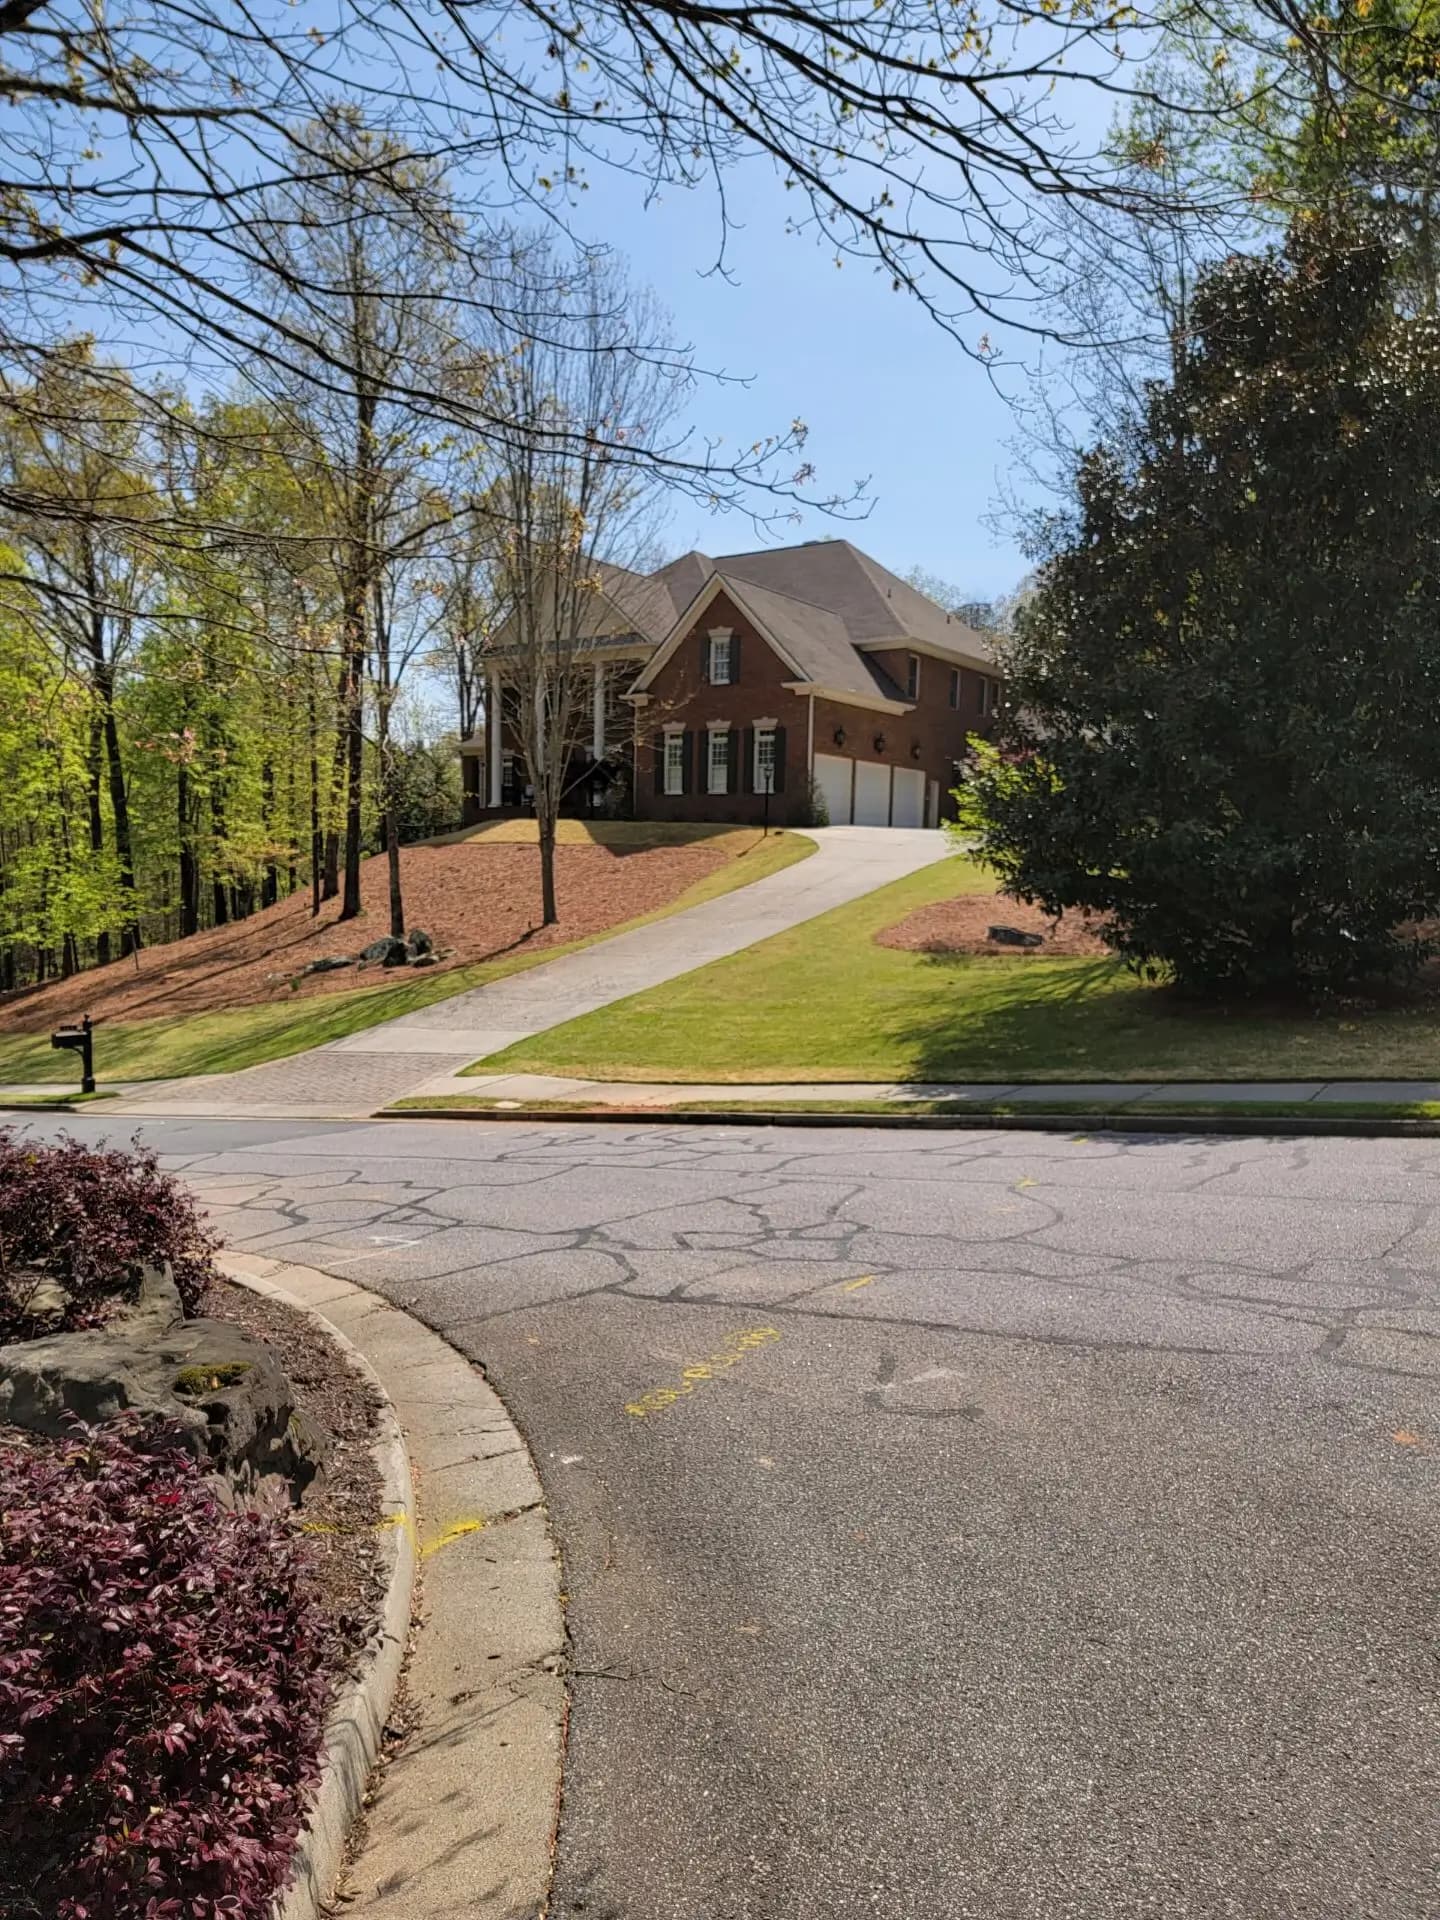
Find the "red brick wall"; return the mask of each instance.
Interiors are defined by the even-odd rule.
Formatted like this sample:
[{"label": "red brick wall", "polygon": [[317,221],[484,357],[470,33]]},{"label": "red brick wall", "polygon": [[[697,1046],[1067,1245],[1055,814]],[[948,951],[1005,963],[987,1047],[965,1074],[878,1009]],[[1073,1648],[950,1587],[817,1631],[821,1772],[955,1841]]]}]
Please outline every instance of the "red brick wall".
[{"label": "red brick wall", "polygon": [[[803,823],[809,812],[807,757],[808,698],[786,691],[784,682],[795,677],[729,598],[720,594],[655,678],[638,728],[636,810],[642,818],[747,822],[761,818],[763,798],[750,792],[750,765],[740,768],[740,790],[718,795],[707,794],[707,726],[710,721],[728,721],[736,729],[749,729],[757,718],[775,719],[785,729],[783,790],[772,795],[770,819],[782,823]],[[920,769],[939,784],[942,819],[948,815],[953,763],[963,757],[967,734],[989,732],[992,724],[980,711],[981,677],[969,668],[962,669],[960,710],[949,707],[950,665],[933,657],[921,656],[919,700],[914,711],[898,716],[820,699],[815,700],[814,751]],[[683,723],[689,736],[689,791],[679,796],[665,795],[657,769],[657,747],[667,722]],[[728,686],[711,686],[706,679],[709,631],[729,626],[739,643],[738,676]],[[871,655],[903,693],[907,677],[907,653],[897,648]],[[844,731],[844,744],[835,742],[836,730]]]},{"label": "red brick wall", "polygon": [[[757,822],[763,816],[764,797],[751,792],[751,765],[738,767],[740,790],[717,796],[707,793],[707,723],[726,720],[737,731],[750,729],[757,719],[775,720],[785,731],[783,789],[770,796],[770,820],[779,824],[804,820],[809,807],[806,755],[807,700],[785,690],[784,682],[795,677],[726,595],[721,594],[706,608],[697,625],[657,674],[638,726],[636,810],[641,817],[665,820]],[[667,723],[683,723],[689,736],[689,792],[678,796],[664,794],[656,747]],[[733,632],[731,685],[711,686],[706,679],[710,630],[729,627]],[[738,663],[733,656],[738,641]]]},{"label": "red brick wall", "polygon": [[[969,733],[989,734],[994,722],[980,713],[981,675],[962,667],[959,711],[949,706],[951,666],[930,656],[920,656],[919,698],[913,710],[900,716],[874,712],[826,701],[816,701],[815,751],[922,770],[928,779],[939,782],[941,819],[954,813],[948,797],[953,784],[953,763],[963,757]],[[901,648],[870,655],[903,692],[907,682],[907,653]],[[834,739],[837,728],[845,734],[843,745]],[[883,739],[883,747],[875,747],[876,737]]]}]

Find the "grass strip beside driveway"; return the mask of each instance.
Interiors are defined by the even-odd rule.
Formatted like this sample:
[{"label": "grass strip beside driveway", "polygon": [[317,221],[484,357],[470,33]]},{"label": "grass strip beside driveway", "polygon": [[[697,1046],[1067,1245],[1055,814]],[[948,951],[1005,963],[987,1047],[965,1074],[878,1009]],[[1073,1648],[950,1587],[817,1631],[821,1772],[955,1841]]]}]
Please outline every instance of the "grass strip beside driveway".
[{"label": "grass strip beside driveway", "polygon": [[877,946],[873,936],[922,905],[968,891],[993,890],[993,882],[969,861],[945,861],[683,977],[522,1041],[470,1069],[488,1075],[520,1071],[599,1081],[744,1082],[941,1082],[1394,1079],[1440,1078],[1440,1009],[1432,1003],[1355,1013],[1199,1007],[1133,976],[1119,960],[1007,956],[939,957]]}]

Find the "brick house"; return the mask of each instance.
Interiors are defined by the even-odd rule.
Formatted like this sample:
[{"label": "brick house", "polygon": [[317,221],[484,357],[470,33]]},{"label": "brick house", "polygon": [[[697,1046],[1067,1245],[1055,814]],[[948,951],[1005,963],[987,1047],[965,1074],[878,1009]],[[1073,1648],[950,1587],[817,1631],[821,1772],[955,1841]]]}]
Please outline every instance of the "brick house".
[{"label": "brick house", "polygon": [[[831,540],[716,558],[693,552],[648,576],[607,567],[587,663],[593,661],[593,735],[577,756],[574,812],[604,805],[623,780],[636,818],[750,822],[768,812],[772,822],[805,824],[821,807],[832,824],[932,826],[943,816],[968,734],[988,732],[1000,696],[998,671],[987,639],[848,543]],[[467,743],[466,794],[494,809],[519,802],[515,757],[505,749],[504,692],[498,674],[492,681],[487,738]]]}]

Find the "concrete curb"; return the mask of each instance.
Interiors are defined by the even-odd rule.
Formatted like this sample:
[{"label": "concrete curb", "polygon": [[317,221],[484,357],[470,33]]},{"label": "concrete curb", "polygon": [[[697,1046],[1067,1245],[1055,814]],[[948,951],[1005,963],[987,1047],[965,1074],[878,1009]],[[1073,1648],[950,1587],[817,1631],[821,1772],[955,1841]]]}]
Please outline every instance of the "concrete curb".
[{"label": "concrete curb", "polygon": [[291,1887],[277,1903],[277,1920],[310,1920],[329,1911],[351,1830],[363,1807],[369,1778],[378,1755],[406,1650],[410,1627],[416,1558],[417,1526],[409,1455],[394,1407],[378,1374],[355,1344],[323,1314],[285,1287],[230,1255],[216,1261],[226,1278],[258,1294],[281,1302],[316,1324],[377,1393],[379,1434],[372,1453],[381,1477],[383,1525],[379,1542],[386,1593],[376,1637],[367,1649],[358,1672],[342,1687],[326,1724],[322,1778],[300,1838]]},{"label": "concrete curb", "polygon": [[[225,1268],[315,1312],[374,1368],[405,1438],[420,1519],[404,1531],[419,1590],[405,1680],[406,1730],[370,1783],[364,1844],[345,1867],[344,1912],[370,1920],[530,1920],[547,1907],[559,1808],[566,1722],[568,1650],[560,1569],[539,1479],[523,1437],[477,1365],[413,1315],[351,1281],[265,1255],[231,1254]],[[309,1920],[315,1908],[287,1908],[276,1920]]]},{"label": "concrete curb", "polygon": [[372,1119],[470,1121],[555,1125],[606,1123],[921,1130],[1006,1130],[1132,1134],[1177,1133],[1240,1136],[1327,1136],[1377,1138],[1431,1138],[1440,1136],[1440,1121],[1360,1116],[1317,1117],[1166,1113],[1162,1108],[1135,1116],[1092,1112],[1053,1113],[975,1112],[936,1113],[807,1111],[799,1107],[792,1111],[729,1109],[717,1112],[652,1106],[629,1108],[609,1105],[560,1109],[509,1107],[503,1109],[379,1108]]}]

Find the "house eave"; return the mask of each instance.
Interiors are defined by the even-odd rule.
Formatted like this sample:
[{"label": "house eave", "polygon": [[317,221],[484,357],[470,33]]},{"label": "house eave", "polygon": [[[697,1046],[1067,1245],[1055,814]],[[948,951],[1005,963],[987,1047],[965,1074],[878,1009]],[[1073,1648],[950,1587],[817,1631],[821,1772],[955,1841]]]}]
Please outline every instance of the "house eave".
[{"label": "house eave", "polygon": [[906,652],[933,659],[954,667],[959,666],[998,678],[998,667],[993,655],[970,651],[944,649],[928,642],[901,637],[890,639],[854,642],[857,652],[864,654],[880,652]]},{"label": "house eave", "polygon": [[914,703],[893,700],[877,692],[873,694],[841,689],[820,683],[805,681],[783,682],[786,691],[825,699],[836,703],[897,716],[908,714],[916,709]]}]

